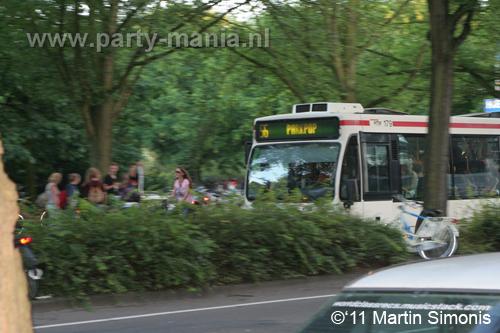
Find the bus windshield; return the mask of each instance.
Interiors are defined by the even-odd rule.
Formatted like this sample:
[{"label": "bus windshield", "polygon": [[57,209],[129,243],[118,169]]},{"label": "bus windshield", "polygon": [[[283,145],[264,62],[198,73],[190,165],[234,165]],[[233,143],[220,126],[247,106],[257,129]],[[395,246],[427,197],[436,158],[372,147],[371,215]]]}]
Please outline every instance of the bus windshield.
[{"label": "bus windshield", "polygon": [[339,143],[288,143],[286,144],[274,144],[258,146],[254,148],[249,165],[247,191],[247,200],[254,200],[264,193],[271,191],[277,199],[283,199],[287,194],[300,193],[301,199],[315,200],[322,197],[334,198],[335,175],[340,147]]}]

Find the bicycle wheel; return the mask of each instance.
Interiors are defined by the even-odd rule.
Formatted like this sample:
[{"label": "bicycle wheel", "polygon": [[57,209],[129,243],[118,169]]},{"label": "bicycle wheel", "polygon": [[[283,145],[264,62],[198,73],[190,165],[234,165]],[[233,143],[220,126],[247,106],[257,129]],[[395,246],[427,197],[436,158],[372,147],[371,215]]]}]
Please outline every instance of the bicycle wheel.
[{"label": "bicycle wheel", "polygon": [[453,232],[453,230],[448,225],[440,230],[433,236],[431,241],[427,240],[423,240],[419,239],[418,241],[422,243],[417,248],[419,255],[424,259],[428,259],[449,257],[454,254],[458,247],[458,239]]}]

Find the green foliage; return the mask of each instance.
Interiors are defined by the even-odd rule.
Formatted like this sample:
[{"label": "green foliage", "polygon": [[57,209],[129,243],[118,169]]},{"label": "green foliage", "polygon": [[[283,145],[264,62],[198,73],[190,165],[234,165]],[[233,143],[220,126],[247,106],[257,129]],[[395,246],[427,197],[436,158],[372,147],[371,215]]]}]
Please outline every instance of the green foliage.
[{"label": "green foliage", "polygon": [[216,211],[201,211],[198,219],[218,247],[213,253],[213,261],[217,266],[225,282],[259,281],[301,275],[326,274],[338,274],[354,267],[387,265],[403,259],[405,248],[397,231],[349,216],[327,204],[317,204],[298,211],[296,205],[277,204],[273,202],[260,202],[251,209],[240,209],[235,206]]},{"label": "green foliage", "polygon": [[[152,32],[163,38],[173,31],[190,34],[195,32],[238,33],[242,42],[248,42],[249,34],[269,30],[270,46],[265,48],[170,48],[159,44],[149,53],[132,42],[131,47],[97,49],[90,47],[30,47],[26,33],[88,33],[91,43],[113,23],[110,5],[91,1],[80,1],[77,9],[63,2],[27,0],[20,7],[17,1],[5,0],[0,5],[0,130],[6,151],[4,158],[8,174],[16,182],[41,189],[48,175],[54,171],[83,173],[89,165],[90,142],[96,139],[95,135],[87,138],[81,113],[85,102],[96,115],[108,92],[114,101],[128,101],[122,113],[114,115],[112,160],[123,166],[140,159],[144,148],[154,151],[158,158],[155,164],[184,164],[198,183],[208,168],[222,177],[232,174],[243,174],[243,143],[251,139],[252,121],[255,117],[290,112],[292,103],[345,100],[347,91],[355,90],[356,100],[367,106],[380,106],[422,114],[428,114],[431,59],[426,35],[429,27],[426,2],[384,1],[333,2],[321,1],[261,1],[262,9],[255,13],[255,19],[242,22],[227,16],[220,23],[208,18],[215,14],[199,3],[174,2],[165,7],[156,1],[120,0],[118,17],[129,17],[120,26],[120,33]],[[454,113],[459,114],[482,109],[483,98],[499,97],[493,86],[496,74],[499,3],[488,0],[480,5],[470,34],[456,54]],[[113,90],[103,87],[103,59],[112,54],[114,59]],[[345,77],[350,60],[353,72]],[[351,86],[346,88],[342,78],[348,78]],[[117,89],[122,83],[132,90]]]},{"label": "green foliage", "polygon": [[[143,77],[137,84],[135,96],[131,97],[128,108],[124,112],[123,117],[117,124],[119,128],[129,123],[133,123],[134,127],[130,126],[120,132],[134,132],[136,137],[156,153],[159,162],[166,164],[180,164],[186,166],[195,182],[199,183],[203,175],[210,169],[216,169],[219,176],[224,177],[237,170],[241,177],[244,173],[244,142],[252,140],[253,119],[258,116],[273,113],[278,109],[289,112],[293,102],[286,90],[272,78],[265,76],[262,70],[248,67],[246,61],[224,49],[193,49],[173,54],[164,61],[157,62],[145,69]],[[286,109],[279,105],[284,102],[287,104]]]},{"label": "green foliage", "polygon": [[500,251],[500,217],[498,213],[500,209],[500,204],[496,203],[490,203],[477,210],[475,214],[470,219],[459,222],[460,232],[460,239],[459,253],[468,253],[491,252]]},{"label": "green foliage", "polygon": [[[82,172],[88,165],[88,148],[82,122],[75,109],[61,91],[64,87],[55,79],[57,72],[46,58],[43,50],[26,45],[26,36],[17,29],[8,29],[9,20],[4,21],[0,18],[0,66],[2,70],[0,74],[0,131],[5,150],[3,158],[7,172],[12,180],[27,187],[31,197],[41,192],[48,176],[57,171],[65,173]],[[36,189],[37,184],[40,188]]]},{"label": "green foliage", "polygon": [[199,231],[197,227],[176,218],[165,219],[161,211],[152,212],[139,208],[130,208],[126,211],[106,211],[86,203],[80,208],[80,218],[73,217],[70,212],[49,219],[49,224],[25,226],[26,231],[38,241],[33,246],[35,253],[45,267],[45,276],[42,289],[55,295],[76,296],[103,293],[120,293],[128,291],[154,290],[180,286],[185,287],[202,285],[211,280],[213,269],[211,263],[207,261],[207,256],[212,247],[212,242]]},{"label": "green foliage", "polygon": [[25,223],[24,233],[32,236],[36,241],[32,248],[44,266],[45,274],[41,284],[42,292],[60,296],[84,297],[91,294],[182,288],[192,289],[213,284],[273,280],[303,275],[326,274],[339,274],[357,267],[378,267],[406,260],[407,255],[402,237],[397,231],[347,215],[329,205],[318,204],[301,210],[295,205],[285,205],[268,202],[256,204],[251,208],[243,208],[234,203],[197,210],[185,218],[181,218],[181,206],[172,212],[157,209],[153,203],[143,203],[140,207],[125,209],[98,208],[82,200],[79,217],[75,217],[72,212],[66,212],[44,221],[44,225]]}]

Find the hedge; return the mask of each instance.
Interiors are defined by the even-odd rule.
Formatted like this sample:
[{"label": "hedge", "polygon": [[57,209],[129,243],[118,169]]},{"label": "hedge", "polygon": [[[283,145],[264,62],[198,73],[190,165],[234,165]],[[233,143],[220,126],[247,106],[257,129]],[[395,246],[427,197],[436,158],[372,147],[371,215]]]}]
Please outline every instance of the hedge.
[{"label": "hedge", "polygon": [[458,225],[460,232],[458,254],[489,252],[496,252],[500,251],[500,203],[490,202],[476,209],[472,217],[467,219],[459,220]]},{"label": "hedge", "polygon": [[210,285],[283,279],[305,275],[328,274],[340,274],[359,267],[378,267],[408,260],[404,239],[397,230],[347,214],[329,204],[318,203],[300,210],[294,205],[263,202],[247,208],[231,203],[197,210],[183,219],[181,215],[182,206],[171,212],[151,203],[144,203],[137,207],[122,209],[96,207],[82,200],[78,208],[81,213],[65,212],[43,221],[43,225],[25,221],[23,233],[32,236],[35,240],[32,247],[44,270],[40,293],[58,296],[83,297],[94,294],[134,292],[178,288],[195,290]]}]

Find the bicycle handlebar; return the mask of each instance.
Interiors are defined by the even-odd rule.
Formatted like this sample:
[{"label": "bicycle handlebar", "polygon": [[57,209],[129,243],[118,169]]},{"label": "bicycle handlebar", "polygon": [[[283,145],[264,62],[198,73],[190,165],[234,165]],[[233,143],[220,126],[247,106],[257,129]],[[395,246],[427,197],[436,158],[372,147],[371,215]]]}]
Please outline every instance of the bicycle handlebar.
[{"label": "bicycle handlebar", "polygon": [[403,196],[399,194],[397,195],[393,195],[392,198],[396,201],[401,202],[407,204],[416,204],[422,206],[424,205],[424,203],[419,201],[411,200],[409,200],[403,197]]}]

